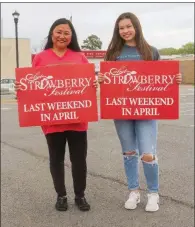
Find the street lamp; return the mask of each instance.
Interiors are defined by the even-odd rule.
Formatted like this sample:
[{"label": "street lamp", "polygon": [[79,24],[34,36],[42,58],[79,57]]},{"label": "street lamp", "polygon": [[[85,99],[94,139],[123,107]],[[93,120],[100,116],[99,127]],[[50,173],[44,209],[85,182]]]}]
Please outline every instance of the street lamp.
[{"label": "street lamp", "polygon": [[16,11],[11,15],[14,17],[15,29],[15,33],[16,47],[16,65],[18,69],[19,66],[19,58],[18,43],[18,22],[19,16],[20,14]]}]

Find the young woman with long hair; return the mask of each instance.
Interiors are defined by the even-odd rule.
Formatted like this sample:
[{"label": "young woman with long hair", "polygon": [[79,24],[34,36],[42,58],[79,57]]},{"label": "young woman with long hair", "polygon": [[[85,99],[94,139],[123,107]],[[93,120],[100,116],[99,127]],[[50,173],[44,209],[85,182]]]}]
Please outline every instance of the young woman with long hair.
[{"label": "young woman with long hair", "polygon": [[[121,144],[124,160],[125,171],[128,183],[128,188],[130,191],[129,197],[125,204],[125,209],[135,209],[140,201],[139,182],[139,169],[138,162],[140,157],[142,162],[148,190],[148,201],[145,210],[152,212],[159,210],[159,166],[156,152],[157,140],[157,120],[114,120],[115,127]],[[105,61],[138,61],[143,60],[147,61],[160,60],[160,56],[158,50],[147,42],[144,37],[139,19],[132,13],[127,12],[120,15],[116,20],[112,39],[108,47],[107,52],[105,57]],[[104,82],[104,76],[99,72],[98,79],[99,83]],[[181,74],[178,74],[176,78],[177,82],[181,84]]]}]

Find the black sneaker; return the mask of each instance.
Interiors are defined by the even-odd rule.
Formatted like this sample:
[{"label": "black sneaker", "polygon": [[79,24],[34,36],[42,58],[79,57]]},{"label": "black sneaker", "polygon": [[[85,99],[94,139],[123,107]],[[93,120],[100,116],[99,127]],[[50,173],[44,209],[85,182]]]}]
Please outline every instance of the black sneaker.
[{"label": "black sneaker", "polygon": [[90,210],[90,206],[87,202],[85,198],[85,197],[80,198],[78,197],[75,198],[75,203],[80,210],[83,211],[89,211]]},{"label": "black sneaker", "polygon": [[68,209],[67,198],[66,196],[60,197],[58,195],[56,205],[55,206],[56,210],[61,211],[66,211]]}]

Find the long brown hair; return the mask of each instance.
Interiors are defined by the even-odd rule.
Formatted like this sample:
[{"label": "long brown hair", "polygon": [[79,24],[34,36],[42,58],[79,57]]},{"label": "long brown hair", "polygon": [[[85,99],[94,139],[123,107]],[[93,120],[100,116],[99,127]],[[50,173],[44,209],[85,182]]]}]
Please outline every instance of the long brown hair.
[{"label": "long brown hair", "polygon": [[135,30],[135,35],[136,47],[140,54],[143,60],[152,60],[152,50],[151,46],[147,43],[143,35],[141,25],[138,18],[132,13],[127,12],[120,15],[116,21],[115,24],[113,35],[112,39],[108,47],[105,58],[105,61],[115,61],[118,56],[119,56],[122,49],[125,43],[125,42],[121,37],[119,33],[119,22],[124,19],[130,19],[132,23]]}]

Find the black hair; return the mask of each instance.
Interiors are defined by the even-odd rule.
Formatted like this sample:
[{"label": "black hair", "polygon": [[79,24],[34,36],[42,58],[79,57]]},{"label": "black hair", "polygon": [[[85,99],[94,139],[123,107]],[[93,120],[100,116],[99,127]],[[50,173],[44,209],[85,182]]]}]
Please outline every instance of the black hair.
[{"label": "black hair", "polygon": [[52,24],[52,25],[49,31],[49,33],[47,37],[47,41],[45,46],[44,49],[45,50],[49,49],[53,47],[52,36],[53,30],[54,30],[56,26],[63,24],[68,24],[72,32],[72,38],[70,43],[67,47],[72,50],[78,52],[82,51],[81,50],[79,46],[76,33],[74,28],[70,20],[69,20],[65,18],[61,18],[57,20]]}]

